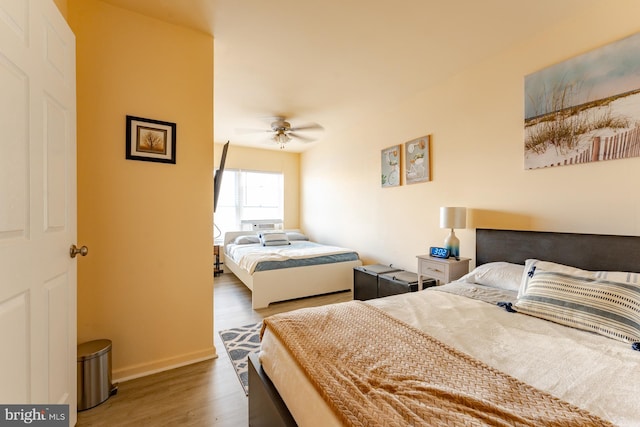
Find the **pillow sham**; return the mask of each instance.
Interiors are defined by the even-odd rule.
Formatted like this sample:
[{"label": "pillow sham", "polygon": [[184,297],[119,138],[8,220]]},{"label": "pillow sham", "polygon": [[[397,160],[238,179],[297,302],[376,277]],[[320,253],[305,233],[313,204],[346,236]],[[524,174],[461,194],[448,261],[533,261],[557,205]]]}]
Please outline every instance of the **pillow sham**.
[{"label": "pillow sham", "polygon": [[518,296],[519,298],[524,294],[535,271],[549,271],[574,275],[578,275],[587,278],[611,280],[621,282],[640,283],[640,273],[609,271],[589,271],[570,266],[547,261],[543,261],[536,259],[527,259],[525,262],[524,275],[523,273]]},{"label": "pillow sham", "polygon": [[636,283],[624,282],[595,277],[591,274],[551,271],[535,269],[529,278],[522,296],[518,297],[515,307],[518,312],[552,321],[563,325],[597,333],[610,338],[626,342],[640,342],[640,285]]},{"label": "pillow sham", "polygon": [[286,233],[282,232],[264,232],[260,234],[260,243],[264,246],[275,246],[288,245],[290,244]]},{"label": "pillow sham", "polygon": [[459,281],[470,283],[475,283],[495,288],[513,291],[518,291],[520,286],[525,267],[523,265],[504,262],[491,262],[479,266],[469,273],[458,280]]},{"label": "pillow sham", "polygon": [[248,235],[244,236],[237,236],[233,243],[236,244],[240,245],[247,244],[251,244],[260,243],[260,238],[256,235]]},{"label": "pillow sham", "polygon": [[288,236],[289,241],[308,241],[309,239],[307,236],[299,232],[286,232],[287,238]]}]

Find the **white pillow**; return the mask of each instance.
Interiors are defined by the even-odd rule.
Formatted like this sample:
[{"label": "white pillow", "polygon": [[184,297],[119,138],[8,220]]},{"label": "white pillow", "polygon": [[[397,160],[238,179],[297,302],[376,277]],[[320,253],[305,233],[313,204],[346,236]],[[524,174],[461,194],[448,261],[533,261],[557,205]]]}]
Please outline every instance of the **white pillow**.
[{"label": "white pillow", "polygon": [[535,271],[543,271],[561,273],[593,279],[603,279],[617,282],[640,283],[640,274],[628,272],[608,271],[593,271],[583,270],[578,268],[552,262],[535,259],[527,259],[518,292],[518,298],[521,298],[526,292],[530,281],[533,276]]},{"label": "white pillow", "polygon": [[481,265],[477,267],[471,272],[459,279],[460,281],[479,284],[496,288],[513,291],[517,291],[520,287],[524,271],[524,266],[522,265],[505,262],[494,262]]},{"label": "white pillow", "polygon": [[247,244],[251,244],[260,243],[260,238],[256,235],[247,235],[243,236],[237,236],[233,243],[238,245]]}]

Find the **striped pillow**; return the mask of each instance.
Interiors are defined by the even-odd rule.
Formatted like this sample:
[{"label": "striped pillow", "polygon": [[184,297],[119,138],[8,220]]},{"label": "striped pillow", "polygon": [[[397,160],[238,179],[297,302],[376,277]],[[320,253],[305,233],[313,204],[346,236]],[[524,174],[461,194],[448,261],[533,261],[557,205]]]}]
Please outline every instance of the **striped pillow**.
[{"label": "striped pillow", "polygon": [[640,274],[631,272],[609,271],[592,271],[584,270],[574,267],[547,261],[543,261],[536,259],[526,259],[524,271],[518,293],[518,298],[525,294],[530,280],[533,276],[533,273],[537,271],[549,271],[579,276],[586,278],[601,279],[619,282],[628,282],[640,284]]},{"label": "striped pillow", "polygon": [[515,304],[518,312],[534,316],[576,328],[597,333],[624,342],[640,342],[640,286],[636,283],[620,282],[584,275],[545,271],[536,269],[530,277],[526,288]]},{"label": "striped pillow", "polygon": [[283,232],[265,232],[260,234],[260,240],[263,246],[274,246],[289,245],[290,243],[287,234]]}]

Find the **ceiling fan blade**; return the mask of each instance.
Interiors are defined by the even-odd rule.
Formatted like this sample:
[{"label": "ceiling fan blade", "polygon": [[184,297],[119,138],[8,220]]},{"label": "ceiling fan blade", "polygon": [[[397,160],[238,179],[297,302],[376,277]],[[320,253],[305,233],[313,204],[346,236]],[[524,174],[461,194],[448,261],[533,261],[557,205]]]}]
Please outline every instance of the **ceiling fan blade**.
[{"label": "ceiling fan blade", "polygon": [[316,140],[316,138],[312,138],[305,136],[303,136],[294,132],[290,132],[287,134],[293,138],[296,138],[300,140],[302,142],[308,143],[312,142]]},{"label": "ceiling fan blade", "polygon": [[310,123],[305,125],[299,126],[291,127],[291,131],[311,130],[324,130],[324,129],[321,125],[314,123]]},{"label": "ceiling fan blade", "polygon": [[238,134],[260,133],[267,133],[274,132],[270,129],[265,129],[245,128],[236,128],[235,131]]}]

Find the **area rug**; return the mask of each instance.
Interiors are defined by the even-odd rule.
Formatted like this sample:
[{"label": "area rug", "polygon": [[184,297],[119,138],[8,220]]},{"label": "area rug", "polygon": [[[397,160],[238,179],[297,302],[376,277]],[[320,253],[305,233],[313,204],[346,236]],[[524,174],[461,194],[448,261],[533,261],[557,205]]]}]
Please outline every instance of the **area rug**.
[{"label": "area rug", "polygon": [[226,330],[219,332],[221,338],[234,368],[246,395],[248,395],[248,354],[258,352],[260,344],[259,333],[262,323],[259,323]]}]

